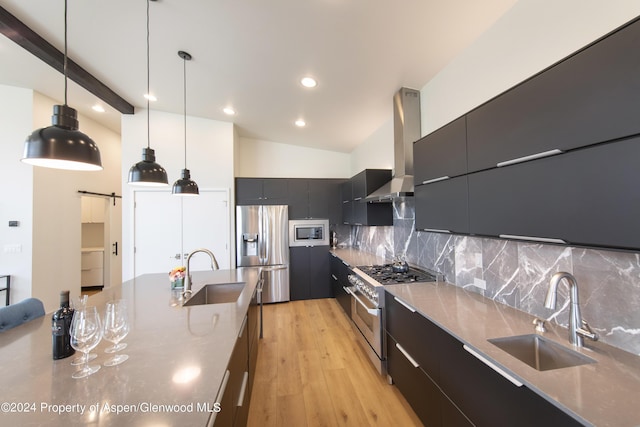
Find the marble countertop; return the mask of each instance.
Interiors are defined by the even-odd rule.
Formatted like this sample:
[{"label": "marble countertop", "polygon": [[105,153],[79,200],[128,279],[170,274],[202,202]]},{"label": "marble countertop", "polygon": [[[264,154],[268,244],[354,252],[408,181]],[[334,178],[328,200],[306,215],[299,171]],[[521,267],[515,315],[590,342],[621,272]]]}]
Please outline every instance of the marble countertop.
[{"label": "marble countertop", "polygon": [[638,407],[640,392],[640,357],[608,345],[585,339],[585,347],[579,350],[568,343],[568,329],[548,325],[544,337],[595,359],[597,363],[548,371],[537,371],[487,341],[492,338],[530,334],[534,333],[533,316],[450,284],[440,283],[386,285],[385,289],[462,342],[469,346],[546,399],[587,425],[604,426],[640,426],[640,411]]},{"label": "marble countertop", "polygon": [[[0,414],[0,424],[28,426],[88,425],[111,426],[206,425],[227,366],[257,283],[257,269],[193,272],[194,292],[205,284],[239,282],[247,283],[236,303],[181,307],[177,300],[179,293],[171,291],[167,273],[144,275],[89,297],[88,305],[94,305],[102,312],[107,301],[122,298],[128,301],[131,330],[124,341],[129,346],[121,352],[130,355],[127,361],[115,367],[102,367],[95,375],[78,380],[70,378],[76,368],[70,365],[73,357],[52,361],[51,328],[51,313],[15,328],[0,335],[0,401],[4,405]],[[110,343],[103,340],[94,351],[99,355],[91,364],[101,364],[110,356],[103,351]]]},{"label": "marble countertop", "polygon": [[[534,316],[528,314],[448,283],[440,282],[424,284],[406,284],[388,285],[384,288],[424,316],[556,406],[569,413],[586,425],[628,427],[640,427],[640,411],[637,406],[640,395],[640,357],[600,342],[595,342],[585,339],[585,348],[577,349],[569,344],[567,329],[547,323],[544,337],[595,359],[597,363],[548,371],[538,371],[493,345],[487,339],[535,333],[533,323]],[[351,266],[386,263],[390,260],[353,248],[337,248],[331,252]]]}]

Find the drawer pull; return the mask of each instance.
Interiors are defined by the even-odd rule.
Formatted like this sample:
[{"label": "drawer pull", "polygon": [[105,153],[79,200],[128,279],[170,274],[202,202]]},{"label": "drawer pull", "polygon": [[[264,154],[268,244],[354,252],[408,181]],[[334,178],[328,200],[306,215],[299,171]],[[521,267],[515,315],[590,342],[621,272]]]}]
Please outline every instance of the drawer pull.
[{"label": "drawer pull", "polygon": [[333,279],[333,280],[337,281],[338,280],[336,276],[332,274],[331,276]]},{"label": "drawer pull", "polygon": [[[214,403],[219,403],[222,401],[230,375],[230,371],[226,370],[224,375],[223,380],[216,398]],[[217,412],[212,411],[210,415],[209,419],[207,423],[207,427],[211,427],[214,426],[217,414]]]},{"label": "drawer pull", "polygon": [[508,239],[516,239],[534,241],[538,242],[551,243],[555,243],[564,244],[568,243],[565,240],[554,238],[537,237],[531,236],[512,235],[508,234],[500,234],[498,237]]},{"label": "drawer pull", "polygon": [[523,383],[519,381],[512,376],[507,373],[502,369],[466,345],[462,345],[464,349],[493,370],[518,387],[522,387]]},{"label": "drawer pull", "polygon": [[560,154],[564,151],[557,149],[547,151],[538,153],[509,160],[497,163],[496,167],[501,167],[519,163],[526,162],[526,161],[548,157],[558,154]]},{"label": "drawer pull", "polygon": [[396,343],[395,345],[397,349],[401,352],[414,367],[415,368],[419,368],[420,365],[404,350],[400,344]]},{"label": "drawer pull", "polygon": [[410,306],[406,303],[396,297],[394,297],[394,301],[395,300],[406,308],[413,313],[417,312],[416,311],[415,309]]},{"label": "drawer pull", "polygon": [[437,182],[445,180],[450,179],[450,176],[444,176],[436,178],[435,178],[428,180],[423,181],[422,184],[428,184]]},{"label": "drawer pull", "polygon": [[243,380],[240,391],[237,406],[239,407],[243,406],[244,399],[245,397],[248,380],[248,373],[246,370],[244,373]]},{"label": "drawer pull", "polygon": [[446,233],[450,234],[452,232],[449,230],[443,229],[425,228],[424,227],[423,231],[439,233]]},{"label": "drawer pull", "polygon": [[355,200],[353,201],[358,201],[362,200],[362,197],[358,197],[353,199]]}]

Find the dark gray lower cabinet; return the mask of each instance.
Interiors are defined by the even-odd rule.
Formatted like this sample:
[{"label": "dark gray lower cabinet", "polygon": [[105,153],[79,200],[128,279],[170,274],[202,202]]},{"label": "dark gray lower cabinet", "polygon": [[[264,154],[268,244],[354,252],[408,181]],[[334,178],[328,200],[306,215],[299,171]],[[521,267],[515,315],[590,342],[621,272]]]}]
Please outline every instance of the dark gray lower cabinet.
[{"label": "dark gray lower cabinet", "polygon": [[221,411],[215,415],[215,421],[213,425],[217,427],[236,427],[245,426],[247,421],[250,396],[248,392],[249,368],[249,353],[248,322],[246,317],[245,321],[238,337],[230,360],[227,368],[228,376],[227,380],[222,384],[220,392],[223,395],[216,400],[220,405]]},{"label": "dark gray lower cabinet", "polygon": [[525,386],[517,387],[464,349],[460,341],[411,308],[387,293],[386,298],[388,372],[396,385],[425,425],[446,427],[455,426],[578,426],[582,424]]},{"label": "dark gray lower cabinet", "polygon": [[317,246],[313,247],[294,247],[290,248],[290,300],[299,300],[323,298],[328,298],[332,297],[332,290],[331,286],[329,248],[328,246]]},{"label": "dark gray lower cabinet", "polygon": [[447,398],[442,395],[438,387],[433,381],[419,366],[417,367],[406,357],[398,347],[397,343],[391,335],[387,334],[387,365],[388,373],[393,379],[394,384],[401,392],[407,401],[412,407],[425,426],[442,426],[442,400]]},{"label": "dark gray lower cabinet", "polygon": [[635,184],[640,181],[640,170],[637,166],[637,160],[640,156],[640,137],[595,146],[539,160],[480,172],[469,175],[470,233],[482,235],[515,235],[561,239],[571,244],[612,247],[627,249],[640,248],[640,199]]},{"label": "dark gray lower cabinet", "polygon": [[351,318],[351,295],[344,290],[344,288],[350,286],[348,280],[348,276],[351,272],[350,268],[338,257],[332,254],[330,260],[331,279],[333,295],[336,299],[349,318]]},{"label": "dark gray lower cabinet", "polygon": [[423,185],[416,185],[414,193],[415,197],[416,229],[421,230],[440,230],[459,233],[469,233],[469,225],[468,188],[467,176],[460,176],[454,178]]}]

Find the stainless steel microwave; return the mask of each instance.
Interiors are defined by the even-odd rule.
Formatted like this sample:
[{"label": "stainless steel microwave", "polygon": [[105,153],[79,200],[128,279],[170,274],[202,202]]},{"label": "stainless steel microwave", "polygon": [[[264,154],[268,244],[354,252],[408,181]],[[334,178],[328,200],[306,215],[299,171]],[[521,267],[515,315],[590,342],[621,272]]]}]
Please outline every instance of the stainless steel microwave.
[{"label": "stainless steel microwave", "polygon": [[289,220],[289,247],[308,246],[329,246],[329,219],[301,219],[299,220]]}]

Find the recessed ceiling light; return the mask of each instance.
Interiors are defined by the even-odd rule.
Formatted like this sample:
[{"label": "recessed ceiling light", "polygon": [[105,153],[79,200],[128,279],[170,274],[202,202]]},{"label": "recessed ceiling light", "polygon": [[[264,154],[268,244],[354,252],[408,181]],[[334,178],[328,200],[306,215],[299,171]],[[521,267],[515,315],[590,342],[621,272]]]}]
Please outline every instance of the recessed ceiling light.
[{"label": "recessed ceiling light", "polygon": [[104,113],[105,111],[104,107],[101,105],[97,104],[92,107],[93,110],[100,113]]},{"label": "recessed ceiling light", "polygon": [[306,124],[304,120],[300,119],[299,119],[295,121],[295,125],[299,127],[303,127],[307,125]]},{"label": "recessed ceiling light", "polygon": [[225,107],[223,110],[224,113],[231,116],[236,114],[235,110],[233,108],[229,107]]},{"label": "recessed ceiling light", "polygon": [[314,78],[310,77],[304,77],[300,81],[302,85],[308,88],[313,88],[317,86],[317,82]]},{"label": "recessed ceiling light", "polygon": [[157,98],[152,94],[145,94],[144,97],[151,102],[153,102],[157,101]]}]

